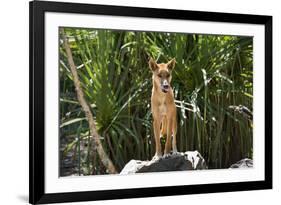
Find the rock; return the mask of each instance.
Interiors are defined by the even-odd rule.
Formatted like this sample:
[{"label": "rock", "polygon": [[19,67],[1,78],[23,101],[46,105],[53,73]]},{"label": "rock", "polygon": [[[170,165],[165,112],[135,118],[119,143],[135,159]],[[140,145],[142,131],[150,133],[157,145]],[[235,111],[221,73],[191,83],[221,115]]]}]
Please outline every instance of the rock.
[{"label": "rock", "polygon": [[148,161],[133,160],[135,159],[131,160],[130,160],[121,171],[120,174],[131,174],[135,173],[141,168],[150,162]]},{"label": "rock", "polygon": [[234,164],[233,163],[230,167],[231,169],[234,168],[252,168],[253,166],[253,160],[251,159],[246,158],[244,159],[243,159],[239,161]]},{"label": "rock", "polygon": [[206,163],[204,159],[198,151],[189,151],[185,152],[181,152],[177,154],[168,156],[169,157],[163,158],[163,157],[158,160],[144,161],[136,160],[132,160],[127,163],[120,173],[121,174],[132,174],[137,173],[154,172],[175,171],[194,170],[203,169],[207,169]]},{"label": "rock", "polygon": [[184,154],[184,155],[188,161],[189,160],[192,164],[193,170],[209,169],[208,168],[205,160],[200,153],[196,150],[197,151],[186,151]]}]

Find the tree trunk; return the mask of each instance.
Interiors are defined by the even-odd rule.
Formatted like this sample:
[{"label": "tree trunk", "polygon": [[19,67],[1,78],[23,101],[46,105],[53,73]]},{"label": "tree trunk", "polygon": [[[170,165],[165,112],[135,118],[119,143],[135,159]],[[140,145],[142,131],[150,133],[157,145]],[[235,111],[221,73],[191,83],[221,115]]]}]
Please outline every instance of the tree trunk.
[{"label": "tree trunk", "polygon": [[117,173],[116,169],[112,162],[107,155],[104,150],[102,144],[100,140],[100,137],[96,130],[96,126],[94,121],[92,112],[91,111],[89,106],[84,97],[84,94],[80,85],[79,77],[77,71],[72,55],[72,53],[70,47],[68,43],[68,40],[66,36],[63,28],[61,28],[61,31],[63,36],[64,46],[66,51],[67,57],[71,72],[73,76],[73,79],[76,91],[78,100],[86,116],[89,125],[90,131],[90,133],[93,138],[94,142],[94,149],[96,149],[99,156],[103,164],[107,169],[110,174],[112,174]]}]

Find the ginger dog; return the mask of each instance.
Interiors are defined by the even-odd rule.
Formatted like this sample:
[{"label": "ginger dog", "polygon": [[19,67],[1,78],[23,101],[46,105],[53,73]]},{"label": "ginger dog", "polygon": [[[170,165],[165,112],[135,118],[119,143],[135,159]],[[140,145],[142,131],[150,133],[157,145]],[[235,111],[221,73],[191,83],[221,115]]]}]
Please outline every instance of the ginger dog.
[{"label": "ginger dog", "polygon": [[160,136],[162,137],[166,134],[166,140],[164,152],[164,158],[170,155],[171,147],[171,140],[172,142],[173,155],[177,153],[176,138],[177,127],[176,106],[174,100],[174,96],[173,91],[170,84],[171,83],[172,75],[171,75],[176,63],[175,59],[170,60],[168,63],[164,64],[165,63],[157,64],[151,57],[149,61],[149,66],[153,74],[152,77],[153,84],[151,100],[151,108],[153,119],[153,123],[154,133],[156,148],[156,152],[153,158],[157,160],[162,157],[162,154],[160,140]]}]

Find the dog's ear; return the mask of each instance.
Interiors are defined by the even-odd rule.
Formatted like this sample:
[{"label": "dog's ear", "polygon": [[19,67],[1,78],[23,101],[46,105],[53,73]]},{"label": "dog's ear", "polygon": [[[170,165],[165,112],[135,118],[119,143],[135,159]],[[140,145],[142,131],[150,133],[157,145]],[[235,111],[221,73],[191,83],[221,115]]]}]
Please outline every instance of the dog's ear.
[{"label": "dog's ear", "polygon": [[176,61],[174,57],[173,59],[168,62],[167,65],[167,66],[170,71],[173,70],[173,69],[175,66]]},{"label": "dog's ear", "polygon": [[154,71],[158,68],[157,64],[154,60],[153,58],[150,58],[149,62],[149,66],[152,71]]}]

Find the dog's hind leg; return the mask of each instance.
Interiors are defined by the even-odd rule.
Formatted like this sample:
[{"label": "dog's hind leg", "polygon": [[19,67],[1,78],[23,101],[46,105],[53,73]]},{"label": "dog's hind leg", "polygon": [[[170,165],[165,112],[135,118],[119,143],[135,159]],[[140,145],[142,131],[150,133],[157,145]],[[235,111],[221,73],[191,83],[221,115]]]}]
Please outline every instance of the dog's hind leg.
[{"label": "dog's hind leg", "polygon": [[178,153],[177,150],[176,138],[177,130],[177,122],[176,115],[173,120],[173,135],[172,139],[173,137],[172,142],[172,144],[173,154],[177,154]]},{"label": "dog's hind leg", "polygon": [[160,138],[163,138],[166,134],[167,136],[167,118],[165,115],[162,120],[161,127],[161,133]]}]

